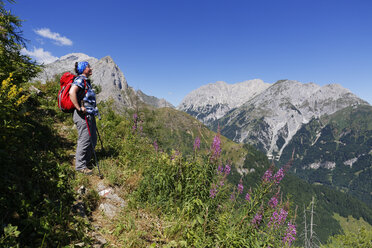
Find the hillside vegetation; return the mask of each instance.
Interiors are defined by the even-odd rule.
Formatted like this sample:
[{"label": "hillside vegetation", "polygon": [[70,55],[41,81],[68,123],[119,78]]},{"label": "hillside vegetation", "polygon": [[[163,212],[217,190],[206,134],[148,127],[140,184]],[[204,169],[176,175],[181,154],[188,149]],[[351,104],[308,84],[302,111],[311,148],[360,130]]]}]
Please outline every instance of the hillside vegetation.
[{"label": "hillside vegetation", "polygon": [[[304,208],[308,208],[313,196],[315,197],[316,215],[313,217],[316,224],[315,230],[321,243],[326,243],[329,237],[343,232],[343,223],[340,223],[338,219],[334,218],[335,213],[345,217],[351,215],[357,219],[361,218],[372,224],[372,212],[370,208],[360,201],[353,197],[333,189],[326,185],[312,185],[303,180],[298,178],[295,174],[288,172],[281,185],[282,197],[284,199],[290,197],[294,207],[298,207],[298,212],[296,220],[298,233],[303,235],[304,229],[304,216],[303,214]],[[152,113],[147,112],[148,120],[144,122],[145,130],[147,125],[154,127],[152,134],[162,146],[166,150],[171,150],[172,147],[177,147],[184,154],[193,154],[192,148],[194,139],[199,135],[207,137],[211,140],[215,133],[210,131],[192,117],[182,112],[167,108],[155,109],[150,112]],[[247,144],[243,145],[231,141],[221,136],[224,153],[220,156],[226,161],[230,161],[232,166],[232,171],[228,178],[231,183],[236,185],[242,180],[244,187],[248,188],[260,182],[262,176],[271,165],[265,154],[255,149],[254,147]],[[302,236],[296,244],[303,243]],[[205,142],[205,149],[208,149],[208,142]],[[179,143],[183,146],[180,149],[178,145]],[[291,159],[289,156],[287,162]]]},{"label": "hillside vegetation", "polygon": [[[3,8],[1,3],[3,35],[2,54],[0,66],[14,60],[13,67],[1,67],[0,110],[0,156],[2,171],[0,178],[0,206],[2,230],[0,240],[0,247],[69,247],[81,246],[88,247],[93,245],[92,232],[98,232],[108,240],[107,246],[126,247],[290,247],[298,240],[299,216],[296,206],[308,201],[309,196],[317,195],[322,210],[328,209],[324,217],[338,213],[342,216],[362,217],[366,222],[371,223],[370,210],[353,198],[344,198],[343,194],[336,194],[327,188],[309,188],[306,183],[288,174],[289,165],[279,169],[269,163],[264,155],[251,147],[236,144],[200,125],[187,115],[167,108],[157,110],[145,108],[134,110],[122,110],[120,114],[113,110],[113,102],[104,102],[99,105],[103,120],[96,120],[104,146],[98,146],[97,151],[104,180],[99,179],[95,160],[94,175],[88,176],[74,172],[70,154],[73,153],[77,135],[70,115],[60,112],[57,107],[56,98],[59,87],[58,79],[42,85],[26,83],[40,69],[29,58],[20,55],[22,37],[18,36],[19,21]],[[116,188],[127,204],[122,208],[114,219],[108,219],[97,207],[102,200],[96,189],[98,182]],[[328,217],[329,226],[319,220],[322,232],[328,228],[337,233],[339,222]],[[80,215],[75,208],[77,203],[82,203],[87,213],[87,218]],[[82,185],[88,188],[87,194],[78,196],[76,192]],[[104,218],[103,225],[97,228],[93,225],[97,218]],[[354,239],[368,242],[369,232]],[[349,236],[336,236],[335,242],[342,238]]]},{"label": "hillside vegetation", "polygon": [[300,129],[283,152],[281,162],[284,163],[291,155],[292,150],[295,148],[296,152],[293,168],[298,176],[312,183],[327,185],[356,197],[368,204],[371,208],[372,204],[372,183],[371,179],[372,173],[372,106],[355,106],[343,109],[329,116],[325,116],[320,119],[314,119]]}]

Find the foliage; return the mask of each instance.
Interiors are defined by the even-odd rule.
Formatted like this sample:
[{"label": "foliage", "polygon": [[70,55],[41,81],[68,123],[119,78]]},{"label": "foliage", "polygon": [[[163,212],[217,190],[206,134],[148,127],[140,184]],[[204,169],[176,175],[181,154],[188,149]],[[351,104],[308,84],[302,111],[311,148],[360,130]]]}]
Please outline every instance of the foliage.
[{"label": "foliage", "polygon": [[245,247],[270,246],[279,247],[290,246],[295,237],[295,227],[288,214],[290,210],[289,202],[281,202],[278,198],[278,184],[284,176],[283,169],[279,170],[273,177],[271,169],[267,170],[260,184],[253,190],[246,190],[243,197],[243,187],[241,183],[236,187],[232,186],[226,179],[231,169],[230,164],[223,165],[220,156],[220,138],[216,135],[209,154],[199,156],[197,152],[192,159],[185,159],[180,153],[173,151],[171,155],[157,151],[156,155],[152,160],[151,166],[146,167],[143,173],[143,177],[137,191],[137,200],[158,207],[171,214],[178,214],[182,224],[175,230],[188,246],[199,247]]},{"label": "foliage", "polygon": [[37,96],[21,90],[21,83],[14,84],[12,78],[10,77],[2,82],[0,97],[0,138],[0,157],[2,168],[2,172],[0,176],[0,189],[1,193],[0,202],[1,222],[4,227],[1,237],[1,245],[5,245],[12,241],[12,246],[38,246],[42,243],[47,246],[55,246],[68,244],[74,240],[84,238],[84,224],[76,217],[72,215],[71,209],[74,199],[74,193],[70,182],[73,176],[72,171],[67,164],[60,161],[66,161],[67,157],[61,149],[69,143],[52,130],[52,124],[59,119],[54,118],[53,111],[48,110],[46,106],[40,109],[41,104]]},{"label": "foliage", "polygon": [[[370,179],[372,172],[370,165],[372,161],[371,149],[372,141],[372,106],[363,105],[345,108],[329,116],[325,116],[320,119],[314,119],[300,129],[294,136],[289,144],[283,151],[281,158],[281,162],[285,162],[295,148],[295,158],[293,168],[298,176],[313,184],[320,184],[327,185],[343,192],[345,192],[356,197],[370,206],[372,205],[372,198],[370,192],[372,188],[372,183]],[[308,167],[313,163],[317,164],[321,167],[313,170]],[[333,168],[326,168],[327,164],[335,166]]]},{"label": "foliage", "polygon": [[365,227],[361,227],[357,233],[350,232],[346,232],[345,234],[336,235],[330,238],[329,243],[325,245],[321,247],[328,248],[337,248],[341,247],[360,248],[367,248],[372,247],[372,232],[371,230],[367,231]]},{"label": "foliage", "polygon": [[[294,206],[298,206],[300,209],[311,201],[312,197],[315,196],[317,204],[314,217],[314,221],[317,225],[314,227],[321,242],[326,242],[329,236],[342,233],[342,224],[332,217],[334,213],[338,213],[344,216],[352,215],[356,218],[362,217],[366,220],[371,221],[372,212],[364,203],[354,197],[330,188],[329,186],[323,185],[312,185],[301,179],[295,174],[288,170],[286,177],[282,180],[281,189],[284,198],[290,196]],[[199,155],[205,154],[209,147],[208,144],[213,138],[213,133],[200,124],[193,122],[195,119],[183,113],[177,112],[168,108],[164,108],[159,110],[143,111],[139,114],[144,121],[142,125],[145,134],[156,139],[160,147],[166,151],[171,151],[172,147],[187,157],[194,154],[193,149],[194,140],[200,135],[201,141]],[[255,149],[253,146],[246,144],[242,147],[235,143],[226,139],[221,135],[223,146],[221,157],[231,164],[231,172],[227,179],[231,183],[237,186],[244,172],[243,184],[246,188],[259,183],[261,176],[270,166],[267,158],[265,154]],[[303,233],[303,217],[301,214],[296,217],[297,229],[299,234]],[[301,237],[296,240],[296,245],[302,244]],[[302,147],[298,144],[296,151]],[[285,158],[290,159],[290,154]],[[304,155],[299,152],[302,157]]]}]

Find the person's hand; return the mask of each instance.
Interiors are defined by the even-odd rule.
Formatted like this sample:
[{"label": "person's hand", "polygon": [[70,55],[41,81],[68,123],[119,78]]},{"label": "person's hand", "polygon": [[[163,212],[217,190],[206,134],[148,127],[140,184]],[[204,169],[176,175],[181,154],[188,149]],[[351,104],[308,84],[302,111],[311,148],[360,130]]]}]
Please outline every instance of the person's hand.
[{"label": "person's hand", "polygon": [[80,112],[84,114],[86,113],[86,109],[83,105],[80,109]]}]

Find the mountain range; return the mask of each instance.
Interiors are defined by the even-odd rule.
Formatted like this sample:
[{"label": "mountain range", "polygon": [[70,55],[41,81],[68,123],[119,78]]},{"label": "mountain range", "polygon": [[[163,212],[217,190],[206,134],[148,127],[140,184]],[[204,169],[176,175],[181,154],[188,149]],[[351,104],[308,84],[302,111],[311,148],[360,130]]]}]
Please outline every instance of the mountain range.
[{"label": "mountain range", "polygon": [[97,102],[113,99],[116,104],[118,109],[125,107],[133,108],[140,102],[156,107],[172,107],[174,106],[164,99],[159,99],[155,97],[147,95],[140,90],[136,91],[128,85],[127,81],[123,73],[110,56],[107,56],[100,59],[94,58],[82,53],[72,53],[61,57],[56,61],[52,63],[44,65],[43,70],[32,80],[44,83],[55,78],[55,76],[68,71],[74,73],[74,68],[75,62],[82,61],[87,61],[92,66],[93,72],[91,79],[96,86],[100,87],[100,91],[97,97]]},{"label": "mountain range", "polygon": [[[280,80],[273,84],[266,83],[258,78],[234,84],[228,84],[221,81],[205,85],[191,92],[182,100],[177,109],[193,116],[211,129],[238,143],[249,144],[264,152],[268,157],[278,160],[280,164],[286,163],[295,150],[295,158],[292,170],[300,177],[311,183],[328,185],[344,192],[348,192],[372,206],[372,185],[368,181],[371,175],[372,153],[372,135],[371,120],[372,107],[347,89],[337,84],[332,84],[321,86],[314,83],[303,83],[291,80]],[[55,75],[68,71],[72,71],[75,62],[85,60],[91,64],[94,72],[91,78],[96,86],[100,86],[98,101],[114,100],[117,109],[126,108],[134,108],[143,103],[158,108],[167,107],[174,108],[173,105],[162,99],[147,95],[140,90],[135,91],[128,83],[123,73],[110,56],[98,59],[79,53],[74,53],[62,57],[53,63],[45,65],[43,71],[33,80],[44,82],[54,79]],[[359,126],[355,123],[366,123]]]},{"label": "mountain range", "polygon": [[366,105],[369,104],[338,84],[327,85],[322,87],[313,83],[303,84],[299,82],[290,80],[281,80],[271,85],[259,80],[252,80],[232,85],[219,82],[203,86],[187,95],[179,105],[177,109],[187,112],[215,130],[219,127],[222,134],[236,142],[253,144],[258,148],[268,154],[280,155],[285,147],[297,131],[314,117],[319,117],[326,114],[331,114],[348,106],[361,104]]},{"label": "mountain range", "polygon": [[[322,87],[313,83],[304,84],[297,81],[287,80],[281,80],[269,85],[258,79],[232,85],[219,82],[203,86],[187,95],[177,109],[184,111],[197,118],[215,131],[219,130],[221,134],[236,142],[250,144],[265,153],[269,158],[278,160],[278,166],[284,165],[294,154],[294,161],[291,169],[296,175],[312,184],[328,185],[343,192],[349,193],[372,206],[372,185],[370,180],[372,173],[372,106],[348,90],[337,84],[329,84]],[[239,96],[232,94],[233,90],[239,92]],[[235,100],[235,105],[230,102]]]}]

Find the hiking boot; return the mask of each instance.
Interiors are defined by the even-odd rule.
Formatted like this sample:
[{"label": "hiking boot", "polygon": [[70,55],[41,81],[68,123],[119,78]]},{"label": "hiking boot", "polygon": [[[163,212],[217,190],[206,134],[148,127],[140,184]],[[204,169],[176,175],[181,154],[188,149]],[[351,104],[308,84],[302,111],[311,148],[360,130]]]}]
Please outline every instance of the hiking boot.
[{"label": "hiking boot", "polygon": [[85,169],[77,170],[77,171],[86,175],[90,175],[94,172],[93,171],[87,168],[83,168]]}]

